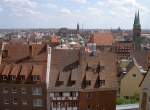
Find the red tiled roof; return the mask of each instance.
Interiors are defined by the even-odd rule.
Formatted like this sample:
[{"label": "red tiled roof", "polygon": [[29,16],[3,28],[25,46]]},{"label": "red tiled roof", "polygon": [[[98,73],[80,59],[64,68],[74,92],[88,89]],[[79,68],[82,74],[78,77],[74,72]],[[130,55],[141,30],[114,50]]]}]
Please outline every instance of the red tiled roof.
[{"label": "red tiled roof", "polygon": [[[2,74],[0,75],[15,75],[16,77],[21,76],[25,76],[25,80],[26,79],[31,75],[39,75],[41,79],[42,82],[45,82],[46,78],[46,66],[44,65],[32,65],[22,64],[16,65],[12,64],[12,65],[10,64],[8,65],[4,65],[6,66],[0,65],[0,73],[2,70]],[[5,69],[2,69],[3,68]]]},{"label": "red tiled roof", "polygon": [[20,65],[14,65],[10,74],[11,75],[15,75],[16,76],[20,73],[21,67]]},{"label": "red tiled roof", "polygon": [[2,58],[2,64],[13,63],[24,63],[28,62],[29,64],[29,62],[33,63],[34,61],[39,62],[37,61],[42,62],[46,62],[47,56],[47,48],[46,44],[30,44],[32,45],[28,44],[13,44],[9,43],[4,45],[4,50],[8,50],[8,56],[4,58]]},{"label": "red tiled roof", "polygon": [[5,67],[5,65],[1,65],[0,68],[0,73],[1,75]]},{"label": "red tiled roof", "polygon": [[6,65],[2,73],[2,75],[9,75],[12,69],[12,65]]},{"label": "red tiled roof", "polygon": [[90,41],[90,43],[96,43],[97,46],[104,46],[102,45],[107,46],[111,46],[113,42],[113,34],[111,33],[95,33],[91,36]]},{"label": "red tiled roof", "polygon": [[25,80],[30,74],[32,69],[32,66],[30,65],[22,65],[22,69],[21,70],[20,75],[24,75],[25,76]]},{"label": "red tiled roof", "polygon": [[60,42],[59,38],[56,36],[52,36],[51,39],[51,43],[54,44],[59,44]]},{"label": "red tiled roof", "polygon": [[46,69],[44,65],[35,65],[33,66],[32,75],[40,75],[42,81],[45,81]]}]

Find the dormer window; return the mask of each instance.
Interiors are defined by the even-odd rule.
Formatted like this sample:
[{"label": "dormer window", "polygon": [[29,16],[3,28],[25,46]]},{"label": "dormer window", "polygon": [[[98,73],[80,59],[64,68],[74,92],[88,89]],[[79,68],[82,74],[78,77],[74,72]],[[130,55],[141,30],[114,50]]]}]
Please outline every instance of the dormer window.
[{"label": "dormer window", "polygon": [[86,75],[85,75],[82,82],[82,88],[85,88],[91,85],[91,80],[87,80],[86,77]]},{"label": "dormer window", "polygon": [[91,81],[89,80],[86,81],[86,86],[90,86],[91,85]]},{"label": "dormer window", "polygon": [[5,74],[3,77],[3,80],[7,80],[7,76]]},{"label": "dormer window", "polygon": [[24,79],[25,81],[25,76],[21,75],[20,77],[19,75],[19,80],[23,81]]},{"label": "dormer window", "polygon": [[38,75],[33,75],[32,78],[33,81],[39,81],[40,80],[40,76]]},{"label": "dormer window", "polygon": [[100,80],[100,86],[105,86],[105,80]]},{"label": "dormer window", "polygon": [[16,80],[16,76],[11,76],[11,80]]}]

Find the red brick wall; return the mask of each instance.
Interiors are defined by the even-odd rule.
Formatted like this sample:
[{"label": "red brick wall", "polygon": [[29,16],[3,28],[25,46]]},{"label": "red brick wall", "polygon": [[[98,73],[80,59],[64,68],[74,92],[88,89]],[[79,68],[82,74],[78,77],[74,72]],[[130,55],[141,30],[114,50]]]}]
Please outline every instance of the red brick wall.
[{"label": "red brick wall", "polygon": [[[87,108],[88,108],[88,105],[91,109],[88,109],[90,110],[116,110],[116,91],[95,91],[93,92],[80,92],[80,97],[79,95],[80,99],[79,97],[80,100],[79,105],[80,110],[84,110],[88,110]],[[88,93],[90,93],[90,97],[88,97]]]}]

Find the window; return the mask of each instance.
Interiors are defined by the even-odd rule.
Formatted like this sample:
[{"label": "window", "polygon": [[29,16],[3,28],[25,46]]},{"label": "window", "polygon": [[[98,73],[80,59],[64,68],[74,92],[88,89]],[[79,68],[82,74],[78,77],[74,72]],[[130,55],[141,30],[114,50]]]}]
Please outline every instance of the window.
[{"label": "window", "polygon": [[129,96],[124,96],[125,99],[129,99]]},{"label": "window", "polygon": [[3,77],[3,80],[7,80],[7,76],[5,74]]},{"label": "window", "polygon": [[17,104],[17,98],[14,98],[13,100],[13,104]]},{"label": "window", "polygon": [[36,107],[42,107],[43,106],[42,99],[34,99],[33,102],[33,106]]},{"label": "window", "polygon": [[32,75],[32,80],[35,81],[39,81],[40,80],[40,76],[38,75],[34,75],[33,77]]},{"label": "window", "polygon": [[22,75],[19,77],[19,80],[22,80],[20,81],[25,80],[25,76]]},{"label": "window", "polygon": [[86,84],[88,86],[92,85],[91,84],[91,81],[88,81],[87,79]]},{"label": "window", "polygon": [[4,104],[9,104],[9,100],[8,99],[4,99]]},{"label": "window", "polygon": [[9,88],[4,88],[3,91],[4,94],[7,94],[9,92],[8,89]]},{"label": "window", "polygon": [[91,105],[88,105],[87,110],[91,110]]},{"label": "window", "polygon": [[91,98],[92,96],[90,92],[88,93],[87,94],[87,98]]},{"label": "window", "polygon": [[150,101],[150,96],[149,98],[149,103]]},{"label": "window", "polygon": [[32,87],[32,95],[42,95],[42,88],[38,87],[34,87],[33,89]]},{"label": "window", "polygon": [[63,93],[61,92],[59,92],[59,97],[62,97],[63,95]]},{"label": "window", "polygon": [[12,75],[14,76],[11,76],[11,80],[16,80],[16,76]]},{"label": "window", "polygon": [[133,74],[133,77],[136,77],[136,74]]},{"label": "window", "polygon": [[70,97],[76,97],[76,92],[70,92]]},{"label": "window", "polygon": [[[57,106],[57,102],[53,102],[53,107],[56,108]],[[64,105],[62,102],[61,107],[64,107],[65,104]]]},{"label": "window", "polygon": [[17,93],[17,90],[14,86],[12,89],[12,93]]},{"label": "window", "polygon": [[59,92],[55,92],[54,95],[54,97],[59,97]]},{"label": "window", "polygon": [[21,88],[21,92],[22,94],[26,94],[26,88],[22,87],[24,88]]},{"label": "window", "polygon": [[61,92],[55,92],[54,95],[54,97],[62,97],[63,95],[63,93]]},{"label": "window", "polygon": [[105,86],[105,80],[100,80],[100,86]]},{"label": "window", "polygon": [[26,99],[22,99],[22,105],[27,105],[28,104]]}]

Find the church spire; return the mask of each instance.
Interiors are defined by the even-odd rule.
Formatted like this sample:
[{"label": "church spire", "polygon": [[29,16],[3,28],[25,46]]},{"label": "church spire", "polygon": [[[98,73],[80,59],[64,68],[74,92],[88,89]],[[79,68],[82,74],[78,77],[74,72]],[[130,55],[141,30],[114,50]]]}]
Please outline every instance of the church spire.
[{"label": "church spire", "polygon": [[141,34],[141,30],[140,17],[139,11],[135,13],[135,17],[133,27],[133,39],[135,46],[139,48],[141,44],[141,37],[140,39]]},{"label": "church spire", "polygon": [[136,25],[137,17],[137,13],[135,13],[134,23],[134,27]]},{"label": "church spire", "polygon": [[137,14],[138,13],[135,13],[134,24],[135,25],[136,24]]},{"label": "church spire", "polygon": [[138,9],[137,20],[137,24],[140,25],[140,16],[139,11]]},{"label": "church spire", "polygon": [[138,27],[142,26],[140,24],[140,18],[139,9],[138,12],[135,13],[134,26],[134,27],[138,26]]},{"label": "church spire", "polygon": [[79,24],[78,22],[77,24],[77,31],[79,32],[80,29]]}]

